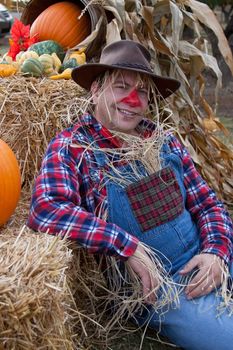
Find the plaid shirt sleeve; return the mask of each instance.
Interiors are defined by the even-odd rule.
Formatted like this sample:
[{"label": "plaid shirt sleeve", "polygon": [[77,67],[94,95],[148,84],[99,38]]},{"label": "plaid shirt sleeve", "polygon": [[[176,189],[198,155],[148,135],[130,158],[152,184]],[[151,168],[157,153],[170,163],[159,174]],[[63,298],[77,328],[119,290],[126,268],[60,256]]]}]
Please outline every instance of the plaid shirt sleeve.
[{"label": "plaid shirt sleeve", "polygon": [[196,169],[188,152],[174,136],[170,135],[169,144],[171,150],[181,158],[184,172],[184,182],[187,194],[186,206],[197,224],[200,232],[201,246],[201,251],[204,253],[210,253],[215,254],[222,258],[228,265],[232,259],[233,237],[233,228],[232,221],[222,202],[217,199],[215,193],[209,188],[207,184],[202,178]]},{"label": "plaid shirt sleeve", "polygon": [[[138,241],[136,238],[126,232],[116,225],[105,221],[97,217],[92,213],[86,211],[81,205],[80,187],[85,178],[85,166],[84,161],[78,165],[83,153],[81,146],[79,151],[75,150],[75,158],[71,148],[67,143],[65,138],[57,137],[51,141],[43,162],[39,176],[37,177],[33,192],[30,212],[28,222],[28,226],[37,231],[50,233],[55,235],[59,233],[63,235],[68,234],[71,239],[76,241],[82,246],[92,253],[100,253],[117,256],[124,260],[133,254],[137,247]],[[76,155],[79,159],[75,159]]]}]

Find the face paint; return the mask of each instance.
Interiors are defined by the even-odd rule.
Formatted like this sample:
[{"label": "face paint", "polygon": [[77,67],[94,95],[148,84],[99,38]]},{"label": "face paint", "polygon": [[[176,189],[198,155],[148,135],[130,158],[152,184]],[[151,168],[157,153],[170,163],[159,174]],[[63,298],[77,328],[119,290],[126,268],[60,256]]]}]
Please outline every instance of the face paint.
[{"label": "face paint", "polygon": [[132,107],[141,107],[141,102],[139,98],[138,93],[136,89],[134,89],[131,93],[120,101],[121,102],[125,103],[131,106]]}]

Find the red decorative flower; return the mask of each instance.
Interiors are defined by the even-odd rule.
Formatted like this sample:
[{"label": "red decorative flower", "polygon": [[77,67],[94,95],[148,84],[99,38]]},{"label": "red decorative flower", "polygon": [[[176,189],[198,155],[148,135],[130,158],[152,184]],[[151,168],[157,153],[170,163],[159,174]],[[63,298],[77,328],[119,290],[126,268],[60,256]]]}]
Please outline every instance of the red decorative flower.
[{"label": "red decorative flower", "polygon": [[15,20],[11,29],[11,39],[9,39],[10,49],[8,53],[6,54],[11,57],[14,61],[15,59],[17,54],[21,51],[25,51],[33,44],[37,42],[38,42],[38,37],[39,36],[35,35],[32,37],[30,37],[30,25],[24,25],[20,20],[16,19]]}]

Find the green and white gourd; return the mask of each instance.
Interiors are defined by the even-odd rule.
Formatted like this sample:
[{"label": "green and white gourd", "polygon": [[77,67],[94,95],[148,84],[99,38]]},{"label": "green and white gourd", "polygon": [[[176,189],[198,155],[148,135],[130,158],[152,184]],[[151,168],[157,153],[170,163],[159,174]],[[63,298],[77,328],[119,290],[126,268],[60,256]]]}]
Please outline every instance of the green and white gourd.
[{"label": "green and white gourd", "polygon": [[60,60],[63,61],[65,54],[64,50],[61,45],[60,45],[56,42],[52,40],[45,40],[47,41],[42,41],[34,44],[29,47],[28,51],[34,51],[40,56],[44,54],[48,54],[51,55],[52,53],[56,53]]},{"label": "green and white gourd", "polygon": [[43,74],[43,66],[39,59],[35,58],[27,58],[23,63],[21,67],[21,72],[34,77],[41,77]]},{"label": "green and white gourd", "polygon": [[39,57],[39,60],[43,67],[43,71],[46,76],[48,76],[56,73],[54,67],[54,61],[52,56],[48,54],[44,54]]}]

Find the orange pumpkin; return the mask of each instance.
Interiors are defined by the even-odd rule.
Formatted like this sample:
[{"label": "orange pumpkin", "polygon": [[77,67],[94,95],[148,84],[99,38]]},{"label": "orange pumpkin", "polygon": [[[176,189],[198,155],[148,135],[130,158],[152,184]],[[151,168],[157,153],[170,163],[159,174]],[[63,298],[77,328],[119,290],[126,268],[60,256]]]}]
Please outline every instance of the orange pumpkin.
[{"label": "orange pumpkin", "polygon": [[91,21],[89,15],[86,13],[79,18],[81,12],[81,8],[77,5],[73,3],[69,2],[60,2],[54,4],[50,6],[41,13],[32,24],[30,31],[31,36],[38,34],[40,41],[49,40],[53,40],[59,43],[65,49],[72,48],[86,38],[91,32]]},{"label": "orange pumpkin", "polygon": [[21,182],[20,171],[18,163],[16,158],[13,152],[9,146],[2,140],[0,140],[0,226],[4,225],[8,220],[13,213],[19,200],[21,188]]}]

